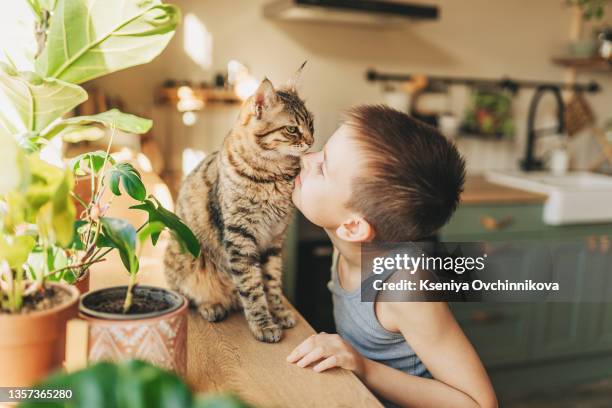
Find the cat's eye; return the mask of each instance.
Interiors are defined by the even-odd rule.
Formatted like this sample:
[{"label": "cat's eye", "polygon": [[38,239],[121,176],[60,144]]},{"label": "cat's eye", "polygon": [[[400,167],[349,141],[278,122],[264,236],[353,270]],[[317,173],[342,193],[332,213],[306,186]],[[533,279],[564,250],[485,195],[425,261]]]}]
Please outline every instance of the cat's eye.
[{"label": "cat's eye", "polygon": [[295,126],[286,126],[285,128],[288,133],[293,134],[297,134],[298,132],[298,128]]}]

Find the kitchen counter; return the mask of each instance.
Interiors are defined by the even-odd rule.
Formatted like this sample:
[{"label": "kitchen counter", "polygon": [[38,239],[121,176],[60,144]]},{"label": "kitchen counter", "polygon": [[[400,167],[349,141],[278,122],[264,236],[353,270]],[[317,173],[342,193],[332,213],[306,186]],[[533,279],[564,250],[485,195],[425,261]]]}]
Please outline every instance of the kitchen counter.
[{"label": "kitchen counter", "polygon": [[266,344],[258,342],[252,337],[242,314],[235,313],[221,323],[209,323],[192,312],[189,321],[188,380],[196,390],[208,392],[231,391],[237,392],[244,399],[258,406],[269,407],[381,407],[381,405],[355,375],[345,369],[335,369],[322,373],[316,373],[310,369],[302,369],[285,361],[286,356],[299,344],[315,332],[300,315],[295,328],[284,331],[282,341],[276,344]]},{"label": "kitchen counter", "polygon": [[[309,369],[302,369],[285,361],[286,356],[305,339],[316,332],[298,313],[297,326],[284,332],[281,342],[274,344],[260,343],[252,337],[242,313],[233,313],[226,320],[216,323],[208,322],[191,310],[188,322],[188,366],[187,381],[196,392],[234,392],[248,402],[259,407],[352,407],[383,407],[352,372],[342,369],[335,369],[322,373],[316,373]],[[92,267],[91,280],[91,289],[127,284],[128,276],[117,256],[110,256],[107,261]],[[163,239],[156,248],[146,248],[141,259],[140,283],[166,287],[162,269]]]},{"label": "kitchen counter", "polygon": [[466,178],[465,187],[461,197],[461,204],[467,205],[486,204],[512,204],[535,203],[542,203],[546,200],[547,196],[543,194],[539,194],[509,187],[504,186],[487,181],[483,175],[468,175]]}]

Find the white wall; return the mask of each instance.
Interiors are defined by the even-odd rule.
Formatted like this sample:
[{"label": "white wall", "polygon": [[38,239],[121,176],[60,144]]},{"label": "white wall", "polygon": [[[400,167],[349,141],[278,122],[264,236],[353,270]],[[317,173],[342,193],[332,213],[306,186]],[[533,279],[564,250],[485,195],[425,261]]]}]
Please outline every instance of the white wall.
[{"label": "white wall", "polygon": [[[269,76],[275,84],[285,81],[303,60],[308,59],[302,90],[310,108],[316,114],[315,127],[319,146],[333,132],[342,110],[356,103],[380,102],[382,98],[380,86],[365,81],[365,72],[368,67],[397,72],[489,77],[496,78],[506,75],[519,79],[564,80],[565,71],[549,62],[552,56],[565,53],[571,15],[563,0],[461,0],[434,0],[420,2],[438,4],[441,9],[441,17],[437,21],[414,23],[398,29],[361,28],[320,24],[304,24],[269,21],[262,16],[262,7],[268,0],[175,0],[185,15],[194,14],[212,35],[211,69],[204,70],[189,58],[183,50],[184,34],[181,28],[162,56],[150,64],[121,72],[96,81],[109,92],[121,95],[131,112],[154,116],[156,120],[155,133],[171,141],[164,149],[175,157],[186,146],[194,146],[209,151],[219,144],[236,113],[232,111],[213,111],[204,113],[194,128],[186,129],[170,109],[152,108],[153,90],[167,78],[197,80],[212,79],[212,72],[223,70],[230,59],[236,59],[248,65],[257,77]],[[506,143],[480,142],[472,140],[459,141],[459,145],[468,159],[469,169],[475,171],[491,168],[506,168],[515,166],[524,135],[527,106],[532,91],[525,90],[518,94],[514,108],[518,130],[517,140]],[[612,77],[609,72],[581,75],[580,80],[595,79],[603,86],[604,92],[588,98],[601,121],[612,116]],[[592,156],[589,135],[582,135],[585,140],[578,149],[584,163]],[[540,123],[552,120],[552,104],[543,107]],[[465,100],[468,92],[452,92]],[[608,10],[608,21],[612,21],[612,10]]]}]

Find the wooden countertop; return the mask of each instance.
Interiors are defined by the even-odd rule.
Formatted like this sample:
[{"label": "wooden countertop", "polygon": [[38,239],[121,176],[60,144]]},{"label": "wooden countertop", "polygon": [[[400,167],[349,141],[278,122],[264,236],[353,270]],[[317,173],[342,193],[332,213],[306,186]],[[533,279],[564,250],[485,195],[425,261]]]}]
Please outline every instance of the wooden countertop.
[{"label": "wooden countertop", "polygon": [[510,204],[533,203],[542,203],[546,200],[547,196],[543,194],[539,194],[518,189],[512,188],[489,182],[481,175],[467,175],[464,191],[461,197],[461,204],[467,205],[486,204]]},{"label": "wooden countertop", "polygon": [[297,326],[292,329],[284,331],[282,341],[276,344],[267,344],[261,343],[252,338],[242,314],[233,314],[223,322],[213,324],[192,313],[189,321],[188,380],[196,390],[205,392],[234,391],[247,401],[255,405],[265,407],[383,407],[351,371],[335,369],[322,373],[316,373],[310,369],[302,369],[285,361],[286,356],[301,342],[315,332],[310,325],[299,315]]},{"label": "wooden countertop", "polygon": [[[322,373],[316,373],[309,369],[302,369],[285,361],[286,356],[303,340],[315,333],[311,326],[299,315],[296,327],[285,331],[281,342],[274,344],[261,343],[252,338],[242,313],[234,313],[223,322],[209,323],[194,312],[190,312],[188,323],[188,368],[187,381],[196,392],[216,392],[229,391],[237,394],[246,401],[256,406],[267,408],[306,407],[383,407],[352,372],[342,369],[335,369]],[[91,277],[91,289],[127,284],[128,277],[117,256],[110,256],[108,260],[93,267]],[[164,244],[161,239],[156,248],[146,248],[141,259],[140,283],[166,287],[161,264]]]}]

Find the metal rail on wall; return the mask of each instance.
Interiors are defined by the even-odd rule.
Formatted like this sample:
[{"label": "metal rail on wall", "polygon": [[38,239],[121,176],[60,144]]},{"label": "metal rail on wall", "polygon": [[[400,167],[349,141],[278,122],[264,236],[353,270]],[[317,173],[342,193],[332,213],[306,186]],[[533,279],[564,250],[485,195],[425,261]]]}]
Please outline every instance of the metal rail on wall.
[{"label": "metal rail on wall", "polygon": [[[556,88],[562,90],[568,90],[591,93],[599,92],[601,88],[597,82],[593,81],[586,83],[570,83],[527,80],[518,80],[508,77],[503,77],[500,79],[493,79],[470,77],[460,77],[423,75],[427,80],[431,84],[435,83],[440,84],[460,84],[470,86],[485,86],[496,87],[508,90],[515,94],[520,88]],[[415,79],[417,75],[410,74],[384,73],[371,69],[366,72],[366,79],[371,82],[403,82]]]}]

